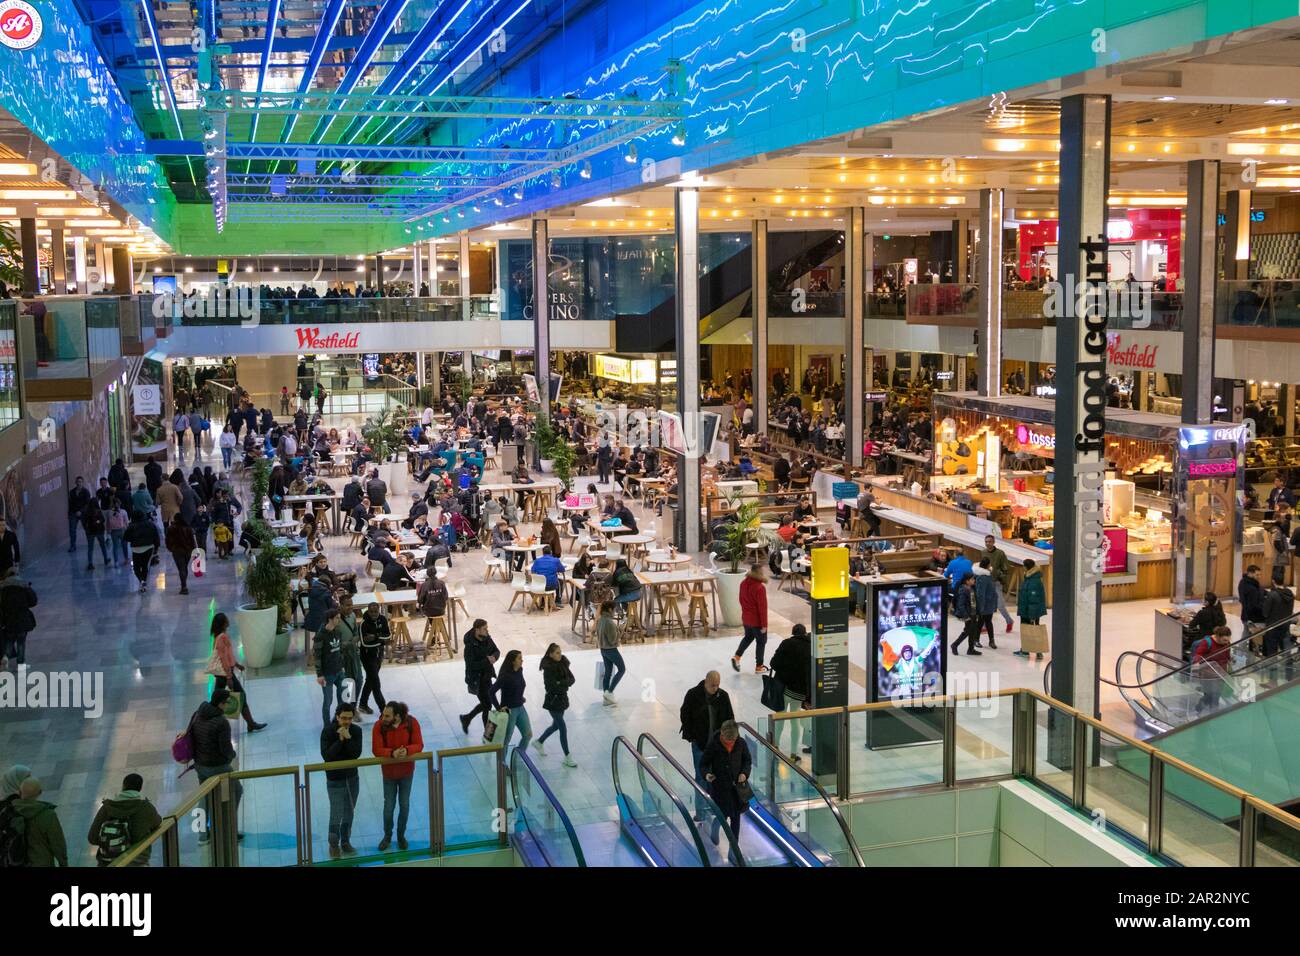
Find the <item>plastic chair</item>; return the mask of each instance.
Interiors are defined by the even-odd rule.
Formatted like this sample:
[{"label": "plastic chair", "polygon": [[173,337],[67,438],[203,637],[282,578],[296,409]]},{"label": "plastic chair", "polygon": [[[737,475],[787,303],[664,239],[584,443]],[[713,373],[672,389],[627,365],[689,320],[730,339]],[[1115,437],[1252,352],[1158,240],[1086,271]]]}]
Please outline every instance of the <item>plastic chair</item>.
[{"label": "plastic chair", "polygon": [[484,583],[490,582],[494,575],[501,577],[502,582],[510,582],[510,574],[507,563],[504,559],[490,556],[485,559],[485,564]]},{"label": "plastic chair", "polygon": [[513,593],[512,598],[507,610],[512,610],[516,602],[528,593],[528,580],[524,571],[514,571],[512,575],[510,583]]}]

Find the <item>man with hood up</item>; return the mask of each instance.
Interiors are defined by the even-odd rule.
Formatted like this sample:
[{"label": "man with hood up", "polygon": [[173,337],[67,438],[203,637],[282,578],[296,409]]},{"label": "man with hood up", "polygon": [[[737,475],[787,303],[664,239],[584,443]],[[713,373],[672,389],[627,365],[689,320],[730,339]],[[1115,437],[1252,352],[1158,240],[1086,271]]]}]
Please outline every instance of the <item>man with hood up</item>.
[{"label": "man with hood up", "polygon": [[[114,797],[104,800],[88,830],[87,840],[95,849],[97,864],[104,867],[142,841],[161,824],[161,817],[155,806],[142,795],[143,777],[132,772],[123,779],[121,791]],[[152,847],[143,850],[131,866],[149,866]]]}]

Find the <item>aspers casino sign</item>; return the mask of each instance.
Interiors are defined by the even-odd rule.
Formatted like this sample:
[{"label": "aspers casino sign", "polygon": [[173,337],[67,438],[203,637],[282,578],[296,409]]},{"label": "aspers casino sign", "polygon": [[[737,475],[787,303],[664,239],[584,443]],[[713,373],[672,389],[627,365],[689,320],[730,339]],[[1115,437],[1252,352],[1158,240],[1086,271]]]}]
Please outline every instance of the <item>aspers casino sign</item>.
[{"label": "aspers casino sign", "polygon": [[320,327],[297,327],[295,331],[299,348],[318,352],[336,350],[340,351],[355,350],[359,348],[359,331],[347,332],[332,332],[322,337]]},{"label": "aspers casino sign", "polygon": [[20,0],[3,0],[0,4],[0,43],[7,47],[18,50],[30,49],[39,41],[43,31],[43,23],[39,13],[31,4]]}]

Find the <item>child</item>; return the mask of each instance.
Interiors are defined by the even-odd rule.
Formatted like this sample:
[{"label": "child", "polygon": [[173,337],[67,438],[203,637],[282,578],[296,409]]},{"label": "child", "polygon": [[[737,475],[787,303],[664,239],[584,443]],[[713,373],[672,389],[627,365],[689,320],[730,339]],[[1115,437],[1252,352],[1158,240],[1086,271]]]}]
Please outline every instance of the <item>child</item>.
[{"label": "child", "polygon": [[214,540],[218,557],[222,559],[228,558],[233,550],[233,534],[229,526],[223,523],[217,523],[213,529]]}]

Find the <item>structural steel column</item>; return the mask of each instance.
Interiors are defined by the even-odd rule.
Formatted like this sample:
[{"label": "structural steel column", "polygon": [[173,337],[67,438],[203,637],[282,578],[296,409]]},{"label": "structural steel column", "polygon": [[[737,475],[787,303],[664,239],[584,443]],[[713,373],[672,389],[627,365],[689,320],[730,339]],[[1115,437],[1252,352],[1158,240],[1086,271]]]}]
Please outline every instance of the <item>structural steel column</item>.
[{"label": "structural steel column", "polygon": [[[549,243],[548,222],[544,217],[532,219],[532,242],[534,337],[534,369],[540,401],[539,417],[548,423],[550,419],[550,398],[549,394],[550,372],[549,297],[548,285],[549,269]],[[468,235],[462,241],[463,254],[468,248]]]},{"label": "structural steel column", "polygon": [[768,222],[764,220],[755,220],[752,227],[751,256],[753,334],[752,339],[752,381],[754,425],[756,433],[766,434],[768,430],[768,394],[770,379],[768,365],[769,354],[768,291]]},{"label": "structural steel column", "polygon": [[699,205],[699,190],[694,188],[679,188],[675,194],[676,306],[676,354],[678,409],[684,435],[696,439],[685,443],[686,453],[678,458],[678,504],[674,526],[674,541],[677,547],[691,555],[701,550],[701,459],[709,450],[699,446],[700,434],[700,393],[698,223]]},{"label": "structural steel column", "polygon": [[[1061,100],[1058,279],[1071,294],[1063,296],[1066,306],[1057,320],[1057,387],[1055,424],[1054,545],[1052,554],[1053,596],[1051,695],[1087,714],[1098,715],[1097,684],[1099,667],[1101,562],[1104,551],[1102,492],[1105,473],[1107,213],[1111,101],[1106,95],[1071,95]],[[1053,754],[1069,753],[1068,740],[1052,737]]]},{"label": "structural steel column", "polygon": [[980,191],[979,237],[976,253],[976,277],[980,323],[978,391],[981,396],[998,397],[1002,391],[1002,283],[1001,266],[1003,241],[1004,191],[999,188],[987,188]]},{"label": "structural steel column", "polygon": [[74,237],[73,241],[74,249],[74,277],[77,293],[82,294],[87,294],[87,261],[86,248],[87,240],[83,237]]},{"label": "structural steel column", "polygon": [[459,234],[459,258],[458,262],[459,276],[458,290],[461,300],[463,320],[468,321],[472,319],[470,255],[470,238],[468,230]]},{"label": "structural steel column", "polygon": [[1220,164],[1218,160],[1196,160],[1187,164],[1186,236],[1183,243],[1183,353],[1182,422],[1193,425],[1206,424],[1213,421],[1217,209],[1219,188]]},{"label": "structural steel column", "polygon": [[39,251],[35,218],[21,218],[20,223],[20,243],[23,266],[23,295],[41,295],[39,273]]},{"label": "structural steel column", "polygon": [[1226,280],[1243,280],[1249,278],[1251,227],[1250,218],[1252,194],[1250,189],[1229,190],[1226,197],[1225,224],[1225,246],[1223,272]]},{"label": "structural steel column", "polygon": [[133,271],[131,257],[127,248],[123,246],[114,246],[111,250],[113,269],[113,291],[119,295],[130,295],[133,291]]},{"label": "structural steel column", "polygon": [[952,243],[954,262],[954,278],[957,283],[968,283],[969,241],[968,222],[964,219],[953,219],[952,224]]},{"label": "structural steel column", "polygon": [[413,292],[415,296],[419,295],[420,287],[422,280],[421,244],[417,241],[412,244],[413,264]]},{"label": "structural steel column", "polygon": [[865,209],[852,206],[846,219],[845,242],[845,296],[844,429],[845,457],[850,465],[860,466],[863,462],[864,428],[864,317],[863,310],[865,301],[864,272]]},{"label": "structural steel column", "polygon": [[385,280],[385,265],[383,255],[377,255],[374,257],[375,279],[375,284],[381,296],[386,295]]}]

